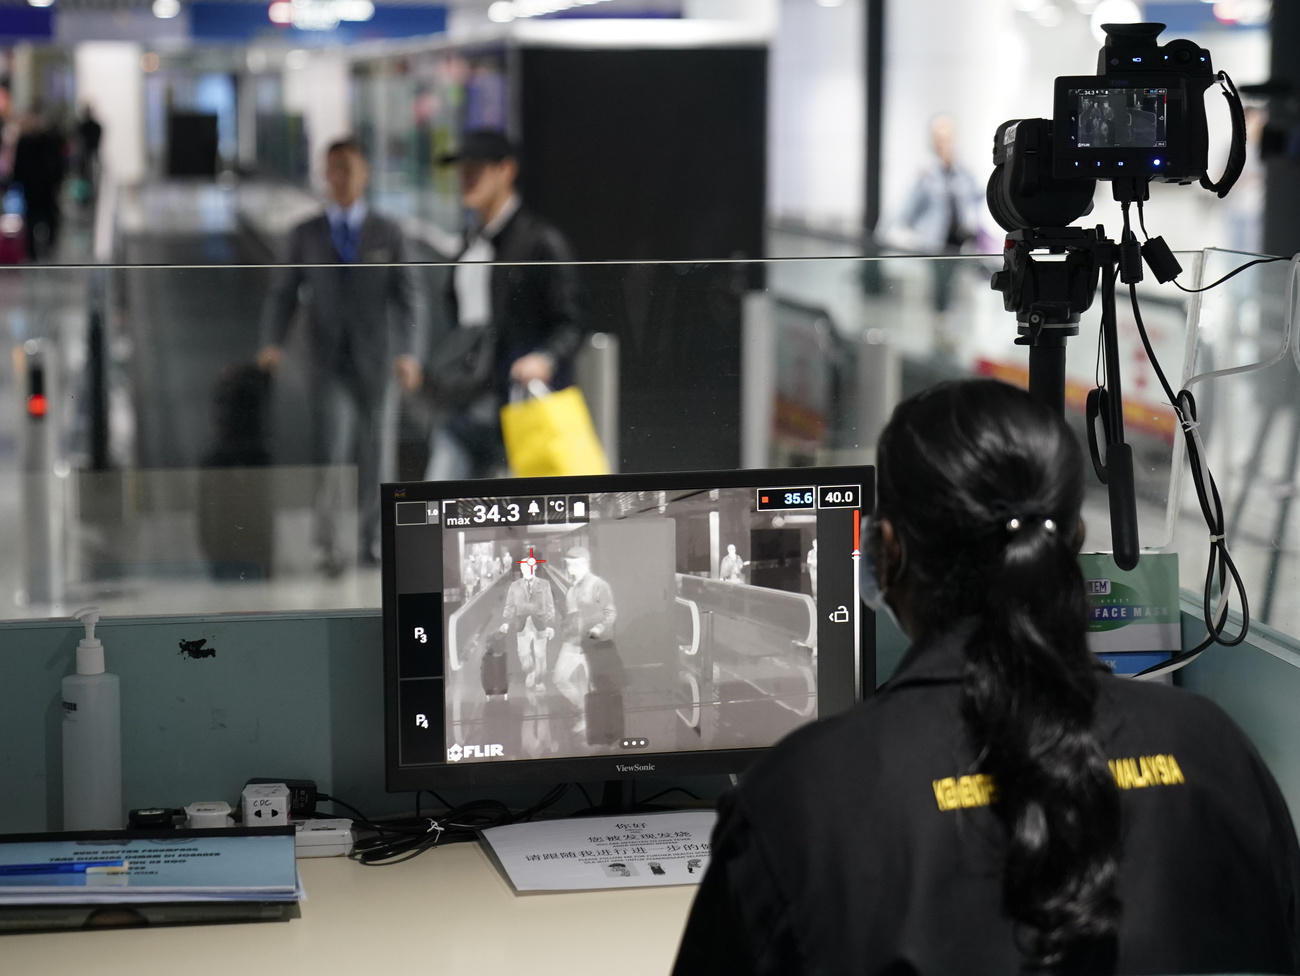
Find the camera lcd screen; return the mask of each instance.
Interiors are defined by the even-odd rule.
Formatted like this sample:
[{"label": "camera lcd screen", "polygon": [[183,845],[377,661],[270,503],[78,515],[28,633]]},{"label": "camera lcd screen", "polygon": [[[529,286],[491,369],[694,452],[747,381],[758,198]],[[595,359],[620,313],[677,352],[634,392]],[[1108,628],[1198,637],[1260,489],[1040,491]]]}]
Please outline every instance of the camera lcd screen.
[{"label": "camera lcd screen", "polygon": [[388,693],[397,769],[469,767],[601,756],[632,764],[639,756],[769,747],[797,726],[852,705],[860,689],[863,629],[857,588],[865,518],[871,509],[871,468],[789,470],[763,481],[763,472],[385,485],[385,624],[391,664]]},{"label": "camera lcd screen", "polygon": [[1080,149],[1149,149],[1164,148],[1167,144],[1167,126],[1168,88],[1114,88],[1069,89],[1070,114],[1074,146]]}]

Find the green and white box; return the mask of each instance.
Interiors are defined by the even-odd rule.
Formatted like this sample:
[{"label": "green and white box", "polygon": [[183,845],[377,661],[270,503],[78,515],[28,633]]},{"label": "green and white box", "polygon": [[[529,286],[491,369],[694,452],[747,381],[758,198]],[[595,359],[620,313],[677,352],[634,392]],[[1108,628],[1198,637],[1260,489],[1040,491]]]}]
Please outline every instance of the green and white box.
[{"label": "green and white box", "polygon": [[1181,649],[1181,636],[1177,555],[1170,553],[1144,553],[1133,571],[1119,570],[1110,554],[1082,554],[1079,558],[1085,580],[1090,607],[1089,646],[1096,653],[1107,659],[1117,671],[1127,671],[1111,655],[1167,655]]}]

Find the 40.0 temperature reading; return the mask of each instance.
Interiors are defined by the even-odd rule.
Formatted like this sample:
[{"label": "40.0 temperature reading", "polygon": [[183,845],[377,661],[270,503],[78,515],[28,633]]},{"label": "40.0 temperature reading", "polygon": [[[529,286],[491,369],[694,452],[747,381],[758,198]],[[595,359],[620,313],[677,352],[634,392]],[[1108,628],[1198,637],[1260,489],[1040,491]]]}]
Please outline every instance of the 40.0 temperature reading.
[{"label": "40.0 temperature reading", "polygon": [[859,508],[861,504],[861,485],[848,485],[846,486],[820,486],[818,490],[818,508]]}]

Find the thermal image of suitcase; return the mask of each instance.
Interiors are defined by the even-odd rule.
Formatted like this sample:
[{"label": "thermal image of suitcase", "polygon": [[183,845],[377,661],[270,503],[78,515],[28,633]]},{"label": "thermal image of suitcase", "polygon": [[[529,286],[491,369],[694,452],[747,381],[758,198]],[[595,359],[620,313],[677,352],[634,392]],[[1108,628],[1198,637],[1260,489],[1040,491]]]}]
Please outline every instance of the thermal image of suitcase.
[{"label": "thermal image of suitcase", "polygon": [[489,696],[506,695],[508,690],[507,654],[500,640],[495,638],[490,640],[482,656],[480,668],[482,685],[485,695]]},{"label": "thermal image of suitcase", "polygon": [[610,690],[593,690],[586,695],[585,703],[587,744],[608,746],[620,742],[624,735],[624,710],[623,697],[620,691]]}]

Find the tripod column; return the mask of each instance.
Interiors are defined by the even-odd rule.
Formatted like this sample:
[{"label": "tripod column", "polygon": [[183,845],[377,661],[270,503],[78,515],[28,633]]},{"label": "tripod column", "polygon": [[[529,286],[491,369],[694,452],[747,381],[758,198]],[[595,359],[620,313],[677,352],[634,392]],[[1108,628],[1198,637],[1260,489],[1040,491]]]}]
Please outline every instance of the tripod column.
[{"label": "tripod column", "polygon": [[1067,331],[1047,328],[1042,330],[1030,341],[1029,362],[1029,393],[1059,414],[1064,414],[1065,398],[1065,364]]}]

